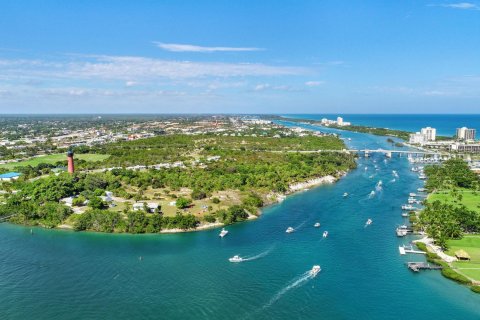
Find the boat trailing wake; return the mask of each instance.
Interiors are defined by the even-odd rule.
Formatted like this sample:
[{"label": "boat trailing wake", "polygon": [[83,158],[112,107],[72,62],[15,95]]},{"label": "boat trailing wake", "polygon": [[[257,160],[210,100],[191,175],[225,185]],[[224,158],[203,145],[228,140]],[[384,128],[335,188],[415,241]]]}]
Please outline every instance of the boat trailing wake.
[{"label": "boat trailing wake", "polygon": [[273,296],[270,300],[266,305],[264,305],[262,309],[268,308],[276,302],[284,295],[290,290],[298,287],[303,285],[310,280],[314,278],[313,277],[310,273],[310,271],[306,271],[306,272],[302,274],[294,279],[288,284]]},{"label": "boat trailing wake", "polygon": [[381,192],[383,188],[382,186],[383,184],[382,180],[379,180],[375,187],[376,192]]},{"label": "boat trailing wake", "polygon": [[376,194],[375,191],[372,190],[368,196],[368,199],[372,199],[375,195]]},{"label": "boat trailing wake", "polygon": [[272,246],[267,250],[261,253],[251,257],[245,257],[242,262],[251,261],[262,258],[269,254],[273,249],[274,247]]}]

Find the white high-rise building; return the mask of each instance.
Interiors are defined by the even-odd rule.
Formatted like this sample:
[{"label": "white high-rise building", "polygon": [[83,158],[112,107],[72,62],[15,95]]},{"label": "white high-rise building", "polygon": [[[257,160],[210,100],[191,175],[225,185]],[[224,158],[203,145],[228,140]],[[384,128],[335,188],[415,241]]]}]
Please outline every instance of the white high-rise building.
[{"label": "white high-rise building", "polygon": [[476,129],[470,129],[466,127],[461,127],[463,128],[457,128],[456,131],[456,136],[458,140],[466,140],[464,141],[471,140],[475,140]]},{"label": "white high-rise building", "polygon": [[409,139],[409,143],[414,144],[418,144],[422,145],[426,143],[427,141],[426,135],[419,132],[415,132],[417,133],[410,134]]},{"label": "white high-rise building", "polygon": [[343,124],[343,118],[341,117],[337,117],[337,125],[342,126]]},{"label": "white high-rise building", "polygon": [[436,130],[435,128],[427,127],[421,129],[421,134],[425,135],[427,141],[435,141],[436,139]]}]

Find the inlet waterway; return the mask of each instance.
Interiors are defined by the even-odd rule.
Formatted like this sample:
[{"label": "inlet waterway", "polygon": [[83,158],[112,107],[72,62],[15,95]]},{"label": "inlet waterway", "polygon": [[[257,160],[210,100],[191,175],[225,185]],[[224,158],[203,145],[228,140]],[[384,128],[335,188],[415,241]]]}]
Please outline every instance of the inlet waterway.
[{"label": "inlet waterway", "polygon": [[[0,319],[298,319],[480,319],[480,296],[467,288],[444,278],[436,270],[414,274],[405,267],[406,261],[424,261],[420,255],[399,256],[398,246],[413,240],[408,237],[401,239],[395,236],[395,227],[404,222],[401,216],[401,205],[405,203],[409,193],[422,186],[405,157],[386,159],[384,155],[374,155],[367,159],[359,158],[358,167],[335,184],[322,186],[290,196],[283,202],[266,208],[260,219],[227,227],[230,232],[225,238],[219,238],[219,229],[182,234],[140,235],[83,233],[35,228],[32,235],[29,228],[4,223],[0,225]],[[342,131],[342,136],[351,148],[389,148],[385,137]],[[316,264],[321,265],[322,271],[313,279],[305,273]],[[237,255],[254,258],[240,263],[230,263],[227,258]],[[297,229],[289,235],[284,231],[290,226]],[[313,130],[329,130],[303,124]],[[374,222],[365,228],[365,221],[370,218]],[[321,236],[326,229],[330,233],[326,239]],[[321,222],[321,228],[313,228],[315,222]]]}]

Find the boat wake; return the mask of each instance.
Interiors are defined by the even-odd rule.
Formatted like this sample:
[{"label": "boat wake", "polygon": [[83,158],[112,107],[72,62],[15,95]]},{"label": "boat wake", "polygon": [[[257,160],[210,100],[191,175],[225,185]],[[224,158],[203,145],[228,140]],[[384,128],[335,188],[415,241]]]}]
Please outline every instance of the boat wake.
[{"label": "boat wake", "polygon": [[265,251],[261,253],[251,257],[246,256],[248,257],[243,258],[242,262],[251,261],[262,258],[269,254],[274,248],[273,245],[272,247]]},{"label": "boat wake", "polygon": [[375,191],[377,192],[381,192],[383,189],[382,184],[383,186],[383,184],[382,180],[379,180],[375,187]]},{"label": "boat wake", "polygon": [[310,270],[309,270],[294,279],[288,284],[273,296],[270,300],[266,305],[264,305],[262,309],[268,308],[276,302],[284,295],[289,291],[293,289],[303,285],[314,277],[310,274]]}]

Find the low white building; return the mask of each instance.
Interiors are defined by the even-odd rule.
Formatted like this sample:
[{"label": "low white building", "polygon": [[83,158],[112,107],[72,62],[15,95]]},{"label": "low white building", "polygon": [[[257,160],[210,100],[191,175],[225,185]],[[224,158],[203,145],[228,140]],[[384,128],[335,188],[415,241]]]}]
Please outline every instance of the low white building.
[{"label": "low white building", "polygon": [[142,211],[146,209],[149,213],[153,213],[159,208],[159,204],[157,203],[148,203],[140,202],[138,203],[134,203],[132,209],[133,207],[133,211]]}]

